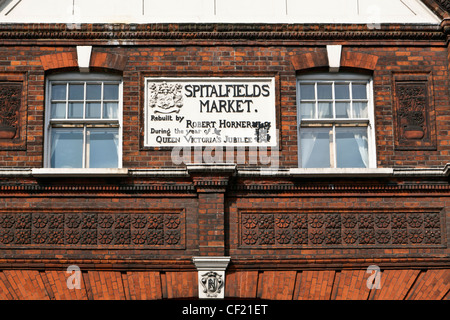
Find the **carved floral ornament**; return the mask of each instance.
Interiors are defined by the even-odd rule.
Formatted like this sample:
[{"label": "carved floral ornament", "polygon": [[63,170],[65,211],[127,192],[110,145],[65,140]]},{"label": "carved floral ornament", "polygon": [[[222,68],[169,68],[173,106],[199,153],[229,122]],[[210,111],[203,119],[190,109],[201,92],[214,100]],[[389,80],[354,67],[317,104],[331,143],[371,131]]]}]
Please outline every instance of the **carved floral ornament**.
[{"label": "carved floral ornament", "polygon": [[425,85],[399,85],[397,91],[400,106],[398,111],[403,131],[404,138],[409,139],[422,139],[425,134],[425,130],[424,126],[426,120],[425,116],[427,100],[426,89]]},{"label": "carved floral ornament", "polygon": [[439,213],[381,213],[242,213],[240,221],[240,241],[241,247],[263,247],[272,246],[276,247],[303,248],[321,246],[372,246],[380,245],[385,246],[411,245],[432,246],[441,245],[441,222]]},{"label": "carved floral ornament", "polygon": [[429,73],[417,74],[394,74],[394,86],[395,90],[394,95],[395,102],[394,106],[395,124],[395,147],[399,150],[435,150],[436,146],[436,124],[435,113],[432,96],[433,87]]},{"label": "carved floral ornament", "polygon": [[0,247],[13,247],[20,245],[40,246],[42,247],[91,245],[92,246],[145,246],[150,249],[154,246],[158,248],[163,247],[177,249],[183,247],[184,237],[182,230],[184,223],[183,214],[171,213],[132,214],[124,213],[116,214],[98,213],[42,213],[0,213]]},{"label": "carved floral ornament", "polygon": [[0,83],[0,139],[13,139],[17,134],[18,125],[19,121],[19,113],[21,105],[22,87],[20,84],[14,83]]}]

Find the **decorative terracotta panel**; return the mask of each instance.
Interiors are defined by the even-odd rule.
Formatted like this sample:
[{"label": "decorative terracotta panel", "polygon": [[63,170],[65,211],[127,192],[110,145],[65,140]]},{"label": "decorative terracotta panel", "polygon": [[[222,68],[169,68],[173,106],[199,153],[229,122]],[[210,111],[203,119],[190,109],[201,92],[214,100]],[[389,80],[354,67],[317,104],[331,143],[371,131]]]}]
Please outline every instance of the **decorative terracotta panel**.
[{"label": "decorative terracotta panel", "polygon": [[394,89],[395,139],[395,146],[397,150],[430,150],[436,148],[435,115],[434,107],[432,103],[431,86],[428,75],[394,75]]},{"label": "decorative terracotta panel", "polygon": [[26,135],[26,89],[25,78],[23,74],[0,74],[0,150],[8,150],[17,149],[21,150],[25,147]]},{"label": "decorative terracotta panel", "polygon": [[127,247],[137,247],[143,249],[177,249],[184,248],[184,212],[176,212],[152,213],[107,213],[73,212],[59,213],[55,212],[11,213],[0,213],[0,247],[68,247],[109,247],[114,248]]},{"label": "decorative terracotta panel", "polygon": [[239,217],[240,237],[239,242],[241,247],[257,247],[262,248],[269,247],[292,248],[341,247],[378,247],[417,246],[432,246],[441,245],[442,241],[441,218],[438,212],[415,213],[403,212],[394,213],[380,212],[373,213],[369,212],[361,213],[345,212],[341,213],[319,212],[310,213],[294,212],[278,212],[270,213],[242,212]]}]

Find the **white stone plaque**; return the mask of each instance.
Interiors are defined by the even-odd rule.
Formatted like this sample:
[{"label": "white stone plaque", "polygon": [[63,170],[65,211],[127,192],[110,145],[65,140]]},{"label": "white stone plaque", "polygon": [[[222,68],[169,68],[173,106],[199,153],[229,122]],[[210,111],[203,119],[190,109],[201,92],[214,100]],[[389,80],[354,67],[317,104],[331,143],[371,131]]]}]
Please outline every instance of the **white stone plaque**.
[{"label": "white stone plaque", "polygon": [[145,78],[145,132],[144,145],[148,147],[170,147],[221,146],[240,147],[251,146],[272,147],[277,145],[276,136],[277,125],[276,120],[275,91],[275,78],[241,78],[237,77],[229,78],[215,77],[217,78]]}]

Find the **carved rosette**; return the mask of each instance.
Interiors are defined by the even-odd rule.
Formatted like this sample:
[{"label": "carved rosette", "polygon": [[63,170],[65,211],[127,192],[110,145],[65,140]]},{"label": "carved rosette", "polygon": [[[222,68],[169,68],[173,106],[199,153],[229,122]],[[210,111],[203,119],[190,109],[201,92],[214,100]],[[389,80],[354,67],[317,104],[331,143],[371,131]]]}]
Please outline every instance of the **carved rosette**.
[{"label": "carved rosette", "polygon": [[240,237],[239,242],[241,247],[282,247],[293,248],[324,247],[385,246],[392,247],[408,245],[417,246],[441,245],[441,220],[439,213],[368,213],[297,213],[293,212],[273,213],[251,213],[241,212],[240,217]]},{"label": "carved rosette", "polygon": [[184,214],[178,213],[122,213],[118,214],[110,213],[57,213],[42,212],[38,213],[0,213],[0,247],[11,247],[27,245],[40,247],[77,246],[137,247],[142,248],[163,248],[176,249],[184,247]]}]

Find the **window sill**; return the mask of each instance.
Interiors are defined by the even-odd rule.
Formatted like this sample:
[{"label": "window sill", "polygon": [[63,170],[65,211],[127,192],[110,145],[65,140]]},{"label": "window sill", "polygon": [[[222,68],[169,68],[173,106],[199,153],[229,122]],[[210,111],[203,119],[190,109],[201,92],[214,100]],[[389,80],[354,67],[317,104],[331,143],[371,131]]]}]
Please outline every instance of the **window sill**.
[{"label": "window sill", "polygon": [[291,168],[289,171],[290,175],[296,177],[359,177],[383,177],[392,176],[394,171],[392,168]]},{"label": "window sill", "polygon": [[128,168],[93,168],[89,169],[85,168],[33,168],[31,171],[32,176],[41,177],[122,177],[128,175]]}]

